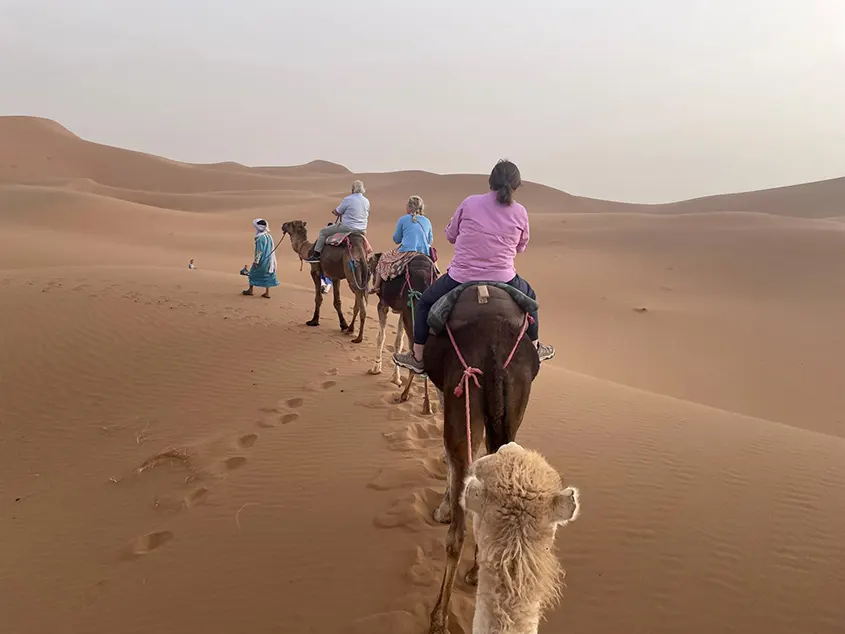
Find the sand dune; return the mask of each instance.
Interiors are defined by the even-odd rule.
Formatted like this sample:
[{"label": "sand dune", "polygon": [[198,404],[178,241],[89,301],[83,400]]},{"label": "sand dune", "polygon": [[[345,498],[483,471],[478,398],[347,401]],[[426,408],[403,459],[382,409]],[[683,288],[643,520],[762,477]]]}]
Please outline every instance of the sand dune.
[{"label": "sand dune", "polygon": [[[86,142],[52,121],[0,117],[0,292],[3,298],[0,376],[0,616],[6,633],[56,632],[422,632],[441,579],[443,529],[428,518],[443,488],[440,416],[422,416],[418,385],[414,400],[400,405],[388,375],[368,376],[376,338],[372,319],[363,346],[349,344],[327,312],[321,329],[303,327],[312,310],[313,288],[287,243],[278,250],[280,285],[271,301],[241,297],[238,270],[251,256],[251,218],[268,217],[277,239],[281,222],[298,217],[319,228],[354,176],[343,167],[320,161],[297,167],[249,167],[233,163],[192,165]],[[518,265],[540,295],[543,338],[555,343],[560,354],[540,372],[519,441],[538,449],[582,491],[583,517],[560,534],[560,553],[568,574],[565,597],[541,632],[841,633],[845,584],[845,448],[842,316],[845,308],[845,241],[839,180],[829,182],[652,207],[583,199],[529,182],[522,197],[532,215],[532,242]],[[423,195],[438,235],[460,198],[484,188],[485,176],[404,172],[362,175],[373,205],[370,236],[375,248],[386,248],[398,213],[411,192]],[[472,589],[459,585],[453,608],[452,634],[470,632]]]}]

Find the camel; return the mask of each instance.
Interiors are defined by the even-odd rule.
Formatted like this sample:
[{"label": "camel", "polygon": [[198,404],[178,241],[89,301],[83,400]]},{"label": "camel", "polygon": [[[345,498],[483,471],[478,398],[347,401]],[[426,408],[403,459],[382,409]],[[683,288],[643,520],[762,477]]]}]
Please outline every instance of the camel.
[{"label": "camel", "polygon": [[[379,294],[378,314],[379,318],[379,333],[377,339],[375,362],[369,373],[375,375],[382,373],[382,358],[388,315],[392,312],[399,315],[394,349],[397,353],[402,351],[406,334],[410,345],[413,340],[413,325],[415,305],[415,299],[430,286],[437,277],[437,269],[433,261],[425,255],[421,254],[412,259],[407,265],[405,274],[382,283]],[[424,395],[423,414],[428,415],[432,414],[427,376],[424,385]],[[408,380],[399,399],[401,403],[408,400],[410,389],[414,379],[414,373],[409,372]],[[394,365],[391,382],[400,387],[403,385],[399,367]],[[369,269],[372,275],[376,275],[376,269],[381,253],[376,253],[370,258]]]},{"label": "camel", "polygon": [[[437,389],[444,417],[444,443],[448,473],[448,481],[442,502],[432,515],[437,522],[449,524],[446,542],[447,561],[439,596],[431,615],[430,634],[445,634],[449,603],[463,548],[466,528],[465,510],[459,504],[470,462],[480,454],[482,438],[486,438],[485,448],[488,455],[494,454],[503,446],[513,441],[524,417],[533,381],[539,372],[539,359],[536,349],[525,334],[529,312],[537,307],[536,302],[507,285],[492,283],[463,284],[446,295],[432,307],[429,324],[433,332],[425,347],[423,361],[425,372]],[[476,585],[478,578],[478,550],[476,546],[475,563],[465,577],[468,585]],[[454,348],[459,350],[466,367]]]},{"label": "camel", "polygon": [[[315,286],[315,307],[313,317],[305,324],[314,327],[319,326],[320,308],[323,301],[320,280],[321,273],[332,280],[334,299],[334,306],[337,312],[341,330],[348,334],[354,334],[355,320],[360,315],[360,324],[357,337],[351,343],[362,343],[366,314],[367,295],[369,276],[367,255],[364,237],[360,234],[354,233],[349,236],[350,246],[332,246],[327,244],[322,252],[320,262],[311,264],[311,276]],[[302,261],[314,243],[308,242],[306,222],[298,220],[283,223],[282,227],[283,235],[290,235],[292,248]],[[355,297],[352,321],[348,325],[342,311],[339,282],[345,278]],[[360,276],[355,274],[361,268]]]},{"label": "camel", "polygon": [[536,634],[544,611],[554,605],[560,598],[560,587],[564,574],[554,550],[556,529],[577,519],[580,511],[579,490],[571,486],[564,488],[561,477],[539,453],[524,448],[511,441],[494,454],[483,456],[471,465],[460,501],[461,506],[472,518],[473,532],[478,548],[478,581],[473,629],[473,634]]}]

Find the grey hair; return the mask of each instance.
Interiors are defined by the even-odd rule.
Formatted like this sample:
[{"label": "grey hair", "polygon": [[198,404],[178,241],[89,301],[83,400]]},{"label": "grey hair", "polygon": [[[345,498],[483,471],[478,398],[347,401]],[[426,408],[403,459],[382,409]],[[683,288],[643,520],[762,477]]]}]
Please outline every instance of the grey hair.
[{"label": "grey hair", "polygon": [[352,185],[352,193],[355,194],[357,193],[364,194],[366,190],[362,181],[360,180],[355,180]]},{"label": "grey hair", "polygon": [[414,195],[409,198],[406,207],[407,211],[414,217],[414,221],[416,222],[415,216],[420,215],[424,215],[425,206],[422,198],[418,195]]}]

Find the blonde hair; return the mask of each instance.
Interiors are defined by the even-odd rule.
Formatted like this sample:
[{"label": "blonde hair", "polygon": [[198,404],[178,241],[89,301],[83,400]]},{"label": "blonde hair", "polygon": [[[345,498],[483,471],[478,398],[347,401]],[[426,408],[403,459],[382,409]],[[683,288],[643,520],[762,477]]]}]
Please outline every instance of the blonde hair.
[{"label": "blonde hair", "polygon": [[411,214],[413,222],[417,222],[417,215],[424,215],[425,206],[422,198],[418,195],[414,195],[409,198],[405,209]]},{"label": "blonde hair", "polygon": [[365,190],[363,182],[360,180],[355,180],[352,185],[352,193],[355,194],[357,193],[364,194],[366,190]]}]

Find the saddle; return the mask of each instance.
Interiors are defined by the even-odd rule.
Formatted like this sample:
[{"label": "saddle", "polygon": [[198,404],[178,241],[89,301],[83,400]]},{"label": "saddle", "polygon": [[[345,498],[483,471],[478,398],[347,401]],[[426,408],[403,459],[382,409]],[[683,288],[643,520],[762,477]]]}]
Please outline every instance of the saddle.
[{"label": "saddle", "polygon": [[483,282],[464,282],[434,303],[428,317],[428,324],[431,331],[436,335],[443,331],[447,322],[453,331],[487,318],[495,317],[503,319],[517,329],[522,327],[526,314],[538,310],[538,301],[532,299],[517,289],[502,282]]},{"label": "saddle", "polygon": [[367,257],[368,257],[374,252],[368,241],[364,233],[359,231],[345,232],[341,231],[330,235],[326,240],[326,244],[330,246],[339,247],[344,246],[348,241],[351,246],[351,239],[360,238],[363,242]]}]

